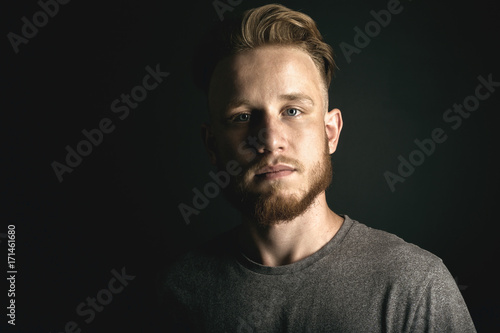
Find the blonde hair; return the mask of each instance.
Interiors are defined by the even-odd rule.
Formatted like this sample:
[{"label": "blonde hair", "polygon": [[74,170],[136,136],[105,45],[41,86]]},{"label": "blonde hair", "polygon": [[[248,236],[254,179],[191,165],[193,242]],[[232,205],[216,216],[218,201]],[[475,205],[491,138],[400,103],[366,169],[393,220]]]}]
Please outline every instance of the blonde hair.
[{"label": "blonde hair", "polygon": [[286,45],[295,46],[309,54],[321,74],[327,91],[329,87],[334,73],[335,64],[333,50],[324,40],[313,19],[304,13],[292,10],[280,4],[270,4],[244,11],[242,17],[226,21],[220,26],[211,31],[202,44],[195,57],[195,82],[207,93],[213,71],[218,62],[224,58],[246,50],[250,50],[265,45]]}]

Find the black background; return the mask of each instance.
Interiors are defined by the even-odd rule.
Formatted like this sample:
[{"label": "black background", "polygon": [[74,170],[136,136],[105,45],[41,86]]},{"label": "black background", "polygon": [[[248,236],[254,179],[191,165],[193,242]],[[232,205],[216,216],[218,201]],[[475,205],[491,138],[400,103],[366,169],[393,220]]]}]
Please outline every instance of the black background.
[{"label": "black background", "polygon": [[[75,321],[84,332],[153,331],[160,314],[155,313],[153,279],[155,272],[178,254],[238,223],[238,215],[220,195],[186,225],[177,207],[181,203],[191,204],[193,187],[201,189],[209,180],[210,165],[200,139],[199,125],[206,120],[205,96],[191,82],[190,63],[196,44],[209,26],[220,19],[211,1],[73,1],[59,7],[59,12],[15,53],[6,35],[10,32],[21,34],[22,17],[31,18],[40,8],[36,1],[1,4],[2,112],[2,184],[1,233],[6,233],[8,223],[16,225],[16,327],[8,325],[3,309],[0,328],[8,332],[63,332],[67,322]],[[469,1],[441,3],[419,0],[401,0],[402,12],[392,16],[391,22],[348,62],[339,46],[342,42],[354,45],[355,28],[374,20],[369,11],[387,9],[387,1],[282,1],[288,7],[303,11],[315,19],[327,42],[335,48],[338,70],[331,86],[330,105],[342,109],[344,121],[338,151],[333,155],[334,181],[326,196],[333,210],[376,228],[389,231],[438,255],[456,277],[479,332],[499,332],[500,296],[497,269],[499,249],[497,207],[497,134],[500,91],[493,92],[455,131],[443,119],[443,112],[474,93],[480,75],[500,82],[498,42],[499,12],[494,1]],[[96,128],[101,119],[110,117],[115,127],[81,164],[59,182],[50,164],[55,161],[64,163],[66,144],[74,148],[84,137],[80,131]],[[434,128],[443,128],[448,138],[402,183],[396,184],[392,193],[384,177],[385,171],[397,172],[399,154],[407,158],[416,147],[413,140],[429,138]],[[142,82],[146,66],[157,67],[171,74],[123,121],[110,108],[111,102]],[[88,323],[74,309],[108,285],[112,271],[124,269],[136,278]],[[233,8],[234,14],[269,2],[244,0]],[[7,271],[7,241],[0,242],[2,271]],[[7,284],[2,283],[1,309],[7,307]]]}]

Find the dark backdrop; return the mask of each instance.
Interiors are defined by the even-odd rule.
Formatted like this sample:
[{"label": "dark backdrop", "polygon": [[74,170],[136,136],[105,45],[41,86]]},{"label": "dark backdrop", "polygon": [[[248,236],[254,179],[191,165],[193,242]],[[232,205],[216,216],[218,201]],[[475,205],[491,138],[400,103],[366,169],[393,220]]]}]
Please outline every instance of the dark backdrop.
[{"label": "dark backdrop", "polygon": [[[182,203],[192,206],[193,188],[203,189],[212,170],[201,142],[199,124],[206,119],[204,95],[191,82],[190,63],[197,42],[208,28],[220,19],[212,1],[72,1],[59,7],[53,17],[37,15],[41,5],[36,0],[1,4],[2,58],[2,146],[1,271],[7,272],[7,224],[16,225],[16,327],[9,326],[3,309],[0,325],[10,332],[63,332],[72,320],[83,332],[154,331],[155,321],[153,278],[156,271],[175,256],[238,223],[238,216],[221,195],[214,198],[186,224],[177,206]],[[312,16],[335,51],[338,70],[331,86],[330,104],[343,110],[344,124],[338,150],[333,156],[335,178],[327,196],[333,210],[376,228],[387,230],[440,256],[458,282],[479,332],[498,332],[500,312],[498,276],[495,272],[498,262],[497,173],[499,90],[473,105],[479,75],[499,83],[498,48],[498,10],[494,1],[469,1],[441,3],[417,0],[403,0],[388,24],[377,31],[372,12],[388,9],[388,1],[371,1],[285,1],[281,3]],[[70,173],[64,173],[60,183],[52,167],[54,160],[65,165],[66,145],[75,148],[85,137],[81,130],[92,131],[106,117],[114,127]],[[122,94],[139,93],[148,66],[170,74],[128,114],[112,112],[111,105]],[[17,54],[9,39],[9,32],[22,36],[23,16],[33,23],[33,14],[39,24],[38,33],[19,45]],[[428,156],[418,153],[415,140],[426,141],[437,127],[442,129],[447,138]],[[384,173],[398,174],[399,158],[410,159],[420,164],[391,190]],[[467,100],[475,111],[460,124],[442,119],[448,109]],[[89,297],[98,297],[108,303],[93,317],[78,314],[76,308]],[[106,292],[114,270],[135,277],[117,294]],[[268,1],[231,0],[230,10],[235,14]],[[367,23],[371,40],[356,39],[356,27],[364,31]],[[8,306],[7,283],[2,284],[1,308]]]}]

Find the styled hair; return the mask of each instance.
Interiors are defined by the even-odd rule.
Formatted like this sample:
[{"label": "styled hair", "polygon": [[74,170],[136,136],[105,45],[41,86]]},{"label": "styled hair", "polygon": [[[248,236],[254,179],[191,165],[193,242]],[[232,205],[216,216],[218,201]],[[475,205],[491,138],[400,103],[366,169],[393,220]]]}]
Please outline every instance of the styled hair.
[{"label": "styled hair", "polygon": [[292,10],[280,4],[269,4],[245,11],[242,16],[225,19],[222,23],[214,27],[204,38],[195,54],[194,63],[194,77],[196,85],[208,94],[211,77],[218,62],[227,57],[246,50],[250,50],[265,45],[274,45],[295,46],[309,54],[321,74],[327,91],[330,85],[334,72],[335,64],[333,50],[324,40],[313,19],[304,13]]}]

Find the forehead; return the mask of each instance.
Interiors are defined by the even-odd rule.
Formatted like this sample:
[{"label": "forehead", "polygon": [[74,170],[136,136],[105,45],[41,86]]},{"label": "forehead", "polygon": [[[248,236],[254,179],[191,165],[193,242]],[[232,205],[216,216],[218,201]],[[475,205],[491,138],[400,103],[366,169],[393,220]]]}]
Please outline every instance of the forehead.
[{"label": "forehead", "polygon": [[321,101],[324,84],[320,73],[313,60],[305,51],[293,46],[262,46],[255,49],[244,51],[225,59],[218,64],[213,74],[209,92],[209,105],[212,112],[223,111],[231,101],[236,98],[245,99],[257,104],[271,102],[279,96],[287,94],[304,94],[309,96],[314,100]]}]

